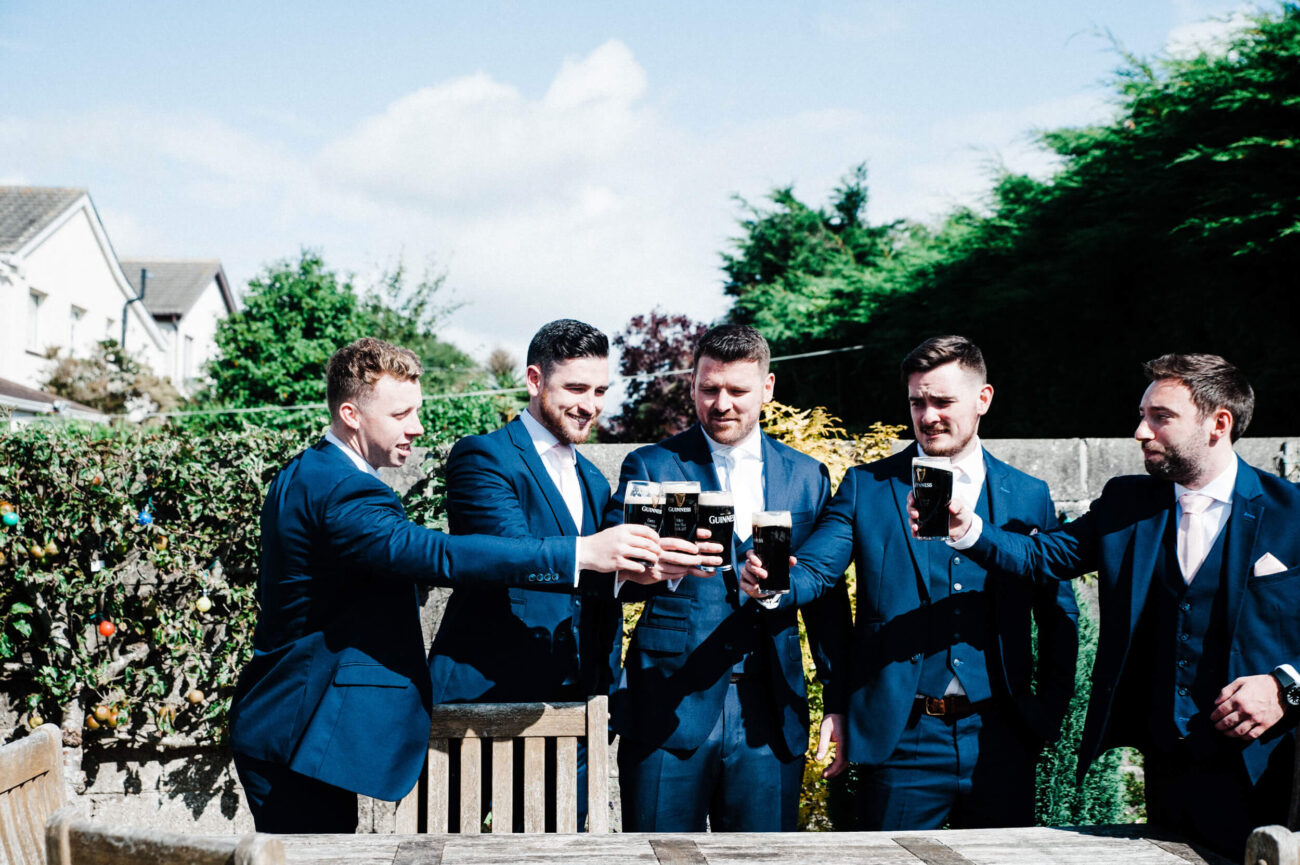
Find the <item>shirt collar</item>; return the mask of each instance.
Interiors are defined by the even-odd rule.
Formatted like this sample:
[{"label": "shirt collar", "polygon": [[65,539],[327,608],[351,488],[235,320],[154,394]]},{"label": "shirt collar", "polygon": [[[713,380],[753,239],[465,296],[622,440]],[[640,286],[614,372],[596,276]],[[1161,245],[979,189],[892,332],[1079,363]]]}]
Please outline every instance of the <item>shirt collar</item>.
[{"label": "shirt collar", "polygon": [[[526,408],[520,415],[521,420],[534,445],[538,454],[543,455],[560,443],[559,439],[538,421]],[[566,454],[571,454],[573,450],[570,446],[561,450]]]},{"label": "shirt collar", "polygon": [[977,436],[973,439],[974,447],[968,455],[953,463],[953,468],[959,479],[967,479],[972,483],[978,485],[983,483],[986,472],[982,443]]},{"label": "shirt collar", "polygon": [[1185,493],[1190,492],[1208,496],[1218,502],[1230,504],[1235,490],[1236,479],[1238,471],[1238,459],[1234,456],[1227,468],[1202,488],[1198,490],[1192,490],[1185,486],[1177,483],[1174,486],[1174,496],[1176,501]]},{"label": "shirt collar", "polygon": [[353,463],[359,469],[377,478],[381,477],[378,471],[372,466],[358,453],[336,436],[331,429],[327,429],[324,436],[325,440],[339,448]]},{"label": "shirt collar", "polygon": [[712,456],[724,455],[734,459],[748,458],[762,461],[762,438],[760,428],[756,425],[749,435],[744,439],[734,445],[726,445],[713,440],[701,424],[700,430],[704,435]]}]

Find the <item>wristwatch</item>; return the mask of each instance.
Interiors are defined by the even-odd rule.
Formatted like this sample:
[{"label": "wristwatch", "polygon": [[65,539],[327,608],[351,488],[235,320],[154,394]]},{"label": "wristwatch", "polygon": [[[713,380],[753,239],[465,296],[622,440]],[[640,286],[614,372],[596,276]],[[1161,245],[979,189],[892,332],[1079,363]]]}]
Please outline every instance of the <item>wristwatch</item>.
[{"label": "wristwatch", "polygon": [[1270,672],[1278,680],[1281,700],[1284,708],[1300,707],[1300,680],[1296,676],[1293,669],[1287,665],[1281,665]]}]

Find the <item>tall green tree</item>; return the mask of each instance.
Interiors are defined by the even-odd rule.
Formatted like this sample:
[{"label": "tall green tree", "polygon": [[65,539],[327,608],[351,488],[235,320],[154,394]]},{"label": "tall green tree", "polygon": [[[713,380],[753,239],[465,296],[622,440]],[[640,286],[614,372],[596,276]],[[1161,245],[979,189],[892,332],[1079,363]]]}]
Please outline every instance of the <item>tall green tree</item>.
[{"label": "tall green tree", "polygon": [[825,403],[856,427],[905,417],[896,370],[901,357],[920,340],[939,333],[962,332],[983,346],[999,395],[986,424],[985,434],[1015,436],[1119,436],[1131,433],[1134,404],[1143,386],[1140,362],[1171,350],[1221,353],[1245,370],[1261,396],[1252,433],[1287,435],[1300,425],[1300,382],[1276,353],[1292,339],[1295,281],[1300,258],[1300,9],[1288,2],[1273,14],[1259,14],[1219,52],[1150,61],[1126,56],[1115,80],[1115,119],[1093,127],[1044,132],[1040,142],[1060,158],[1060,168],[1045,181],[1007,172],[996,178],[988,211],[959,210],[933,229],[909,231],[875,268],[862,268],[862,279],[892,284],[886,303],[871,307],[850,294],[832,296],[804,316],[775,299],[758,310],[738,299],[733,315],[759,321],[780,317],[772,332],[779,350],[816,343],[865,344],[863,352],[797,364],[808,402]]},{"label": "tall green tree", "polygon": [[444,300],[446,273],[428,267],[417,282],[409,284],[406,268],[400,264],[380,277],[379,285],[366,293],[361,309],[372,322],[371,335],[412,350],[419,356],[425,371],[422,381],[428,393],[454,390],[480,372],[471,358],[454,345],[439,338],[437,332],[447,317],[463,304]]}]

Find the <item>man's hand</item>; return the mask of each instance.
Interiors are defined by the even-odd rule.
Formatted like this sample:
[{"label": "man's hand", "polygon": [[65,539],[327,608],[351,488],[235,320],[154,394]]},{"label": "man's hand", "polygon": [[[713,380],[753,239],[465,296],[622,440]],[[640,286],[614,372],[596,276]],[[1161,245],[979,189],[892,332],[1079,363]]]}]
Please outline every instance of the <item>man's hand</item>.
[{"label": "man's hand", "polygon": [[[949,539],[956,541],[961,540],[973,524],[972,511],[964,506],[958,499],[952,498],[949,504]],[[907,499],[907,507],[910,523],[910,529],[914,538],[918,536],[920,515],[915,505],[914,494],[909,491]]]},{"label": "man's hand", "polygon": [[[738,580],[739,588],[752,598],[761,601],[771,601],[772,597],[763,590],[761,583],[767,576],[767,572],[762,566],[761,559],[755,555],[751,549],[747,555],[747,559],[740,569]],[[797,564],[797,557],[791,556],[789,561],[792,568]]]},{"label": "man's hand", "polygon": [[641,574],[658,562],[662,552],[657,534],[650,528],[640,525],[618,525],[578,539],[578,561],[580,569],[602,572],[624,571],[630,574]]},{"label": "man's hand", "polygon": [[822,777],[829,779],[841,774],[848,766],[846,743],[847,724],[845,715],[839,713],[825,714],[820,725],[818,750],[815,758],[819,763],[826,758],[832,745],[836,748],[834,758],[829,766],[823,770]]},{"label": "man's hand", "polygon": [[1282,718],[1284,714],[1278,680],[1270,674],[1239,677],[1223,689],[1215,699],[1215,708],[1210,717],[1217,730],[1234,739],[1257,739]]}]

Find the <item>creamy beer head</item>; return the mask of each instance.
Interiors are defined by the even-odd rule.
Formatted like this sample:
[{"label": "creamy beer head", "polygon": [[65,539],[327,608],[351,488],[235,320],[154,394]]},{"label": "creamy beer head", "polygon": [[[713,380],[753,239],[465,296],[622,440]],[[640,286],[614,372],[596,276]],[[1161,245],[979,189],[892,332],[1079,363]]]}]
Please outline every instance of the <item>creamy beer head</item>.
[{"label": "creamy beer head", "polygon": [[700,493],[700,483],[692,481],[674,481],[672,482],[661,482],[659,485],[660,490],[666,497],[675,494]]},{"label": "creamy beer head", "polygon": [[789,511],[757,511],[752,513],[752,524],[755,529],[762,527],[775,527],[779,526],[788,528],[792,527],[791,514]]},{"label": "creamy beer head", "polygon": [[658,483],[647,481],[633,481],[628,484],[624,500],[628,504],[654,504],[662,501],[662,495]]},{"label": "creamy beer head", "polygon": [[699,495],[699,506],[706,507],[721,508],[734,506],[734,500],[732,492],[720,491],[702,491]]}]

